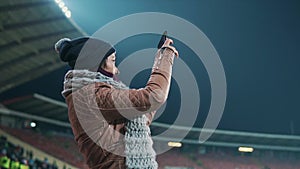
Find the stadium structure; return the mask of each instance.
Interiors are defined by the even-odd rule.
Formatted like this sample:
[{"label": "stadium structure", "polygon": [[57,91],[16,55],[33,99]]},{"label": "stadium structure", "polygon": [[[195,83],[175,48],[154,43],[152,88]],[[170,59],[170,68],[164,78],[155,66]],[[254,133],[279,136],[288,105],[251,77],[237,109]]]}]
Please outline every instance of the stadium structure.
[{"label": "stadium structure", "polygon": [[[174,147],[166,152],[157,156],[160,169],[300,169],[300,136],[223,130],[213,130],[197,128],[191,128],[161,123],[153,122],[151,128],[154,139],[157,146],[169,146]],[[53,44],[62,37],[75,37],[87,35],[69,18],[71,14],[60,1],[46,0],[10,0],[8,1],[0,1],[0,11],[1,15],[0,28],[0,67],[1,71],[0,86],[0,94],[64,66],[55,55]],[[10,161],[17,161],[25,168],[34,168],[38,166],[42,168],[87,168],[82,157],[76,147],[68,120],[67,107],[65,103],[37,93],[27,94],[1,100],[0,111],[1,160],[10,153],[15,155],[10,157]],[[200,132],[213,134],[208,140],[202,143],[198,139]],[[188,135],[184,138],[177,138],[175,133],[188,131]],[[160,136],[167,128],[170,132],[168,136]]]}]

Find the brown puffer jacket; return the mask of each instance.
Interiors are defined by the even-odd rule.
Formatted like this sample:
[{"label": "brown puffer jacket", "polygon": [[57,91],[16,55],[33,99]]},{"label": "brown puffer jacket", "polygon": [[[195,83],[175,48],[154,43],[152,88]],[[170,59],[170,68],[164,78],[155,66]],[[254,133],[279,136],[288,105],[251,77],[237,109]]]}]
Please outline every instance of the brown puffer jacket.
[{"label": "brown puffer jacket", "polygon": [[139,115],[145,114],[148,118],[148,125],[150,125],[156,110],[166,101],[169,92],[174,56],[173,51],[168,48],[158,50],[156,55],[151,75],[145,88],[123,90],[117,89],[110,85],[102,82],[87,85],[71,93],[66,93],[65,96],[68,107],[68,113],[74,136],[80,151],[83,155],[88,166],[92,169],[125,169],[124,144],[123,137],[125,133],[125,124],[127,119],[131,119]]}]

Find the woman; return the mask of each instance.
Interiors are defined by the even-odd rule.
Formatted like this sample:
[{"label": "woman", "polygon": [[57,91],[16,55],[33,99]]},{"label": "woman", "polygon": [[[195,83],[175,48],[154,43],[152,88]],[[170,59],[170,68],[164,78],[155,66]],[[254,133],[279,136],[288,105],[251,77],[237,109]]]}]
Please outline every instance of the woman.
[{"label": "woman", "polygon": [[[116,56],[116,51],[110,44],[98,39],[84,37],[72,40],[68,39],[61,39],[56,43],[55,48],[59,55],[62,61],[67,62],[71,66],[72,70],[68,71],[65,76],[63,95],[68,106],[68,110],[69,120],[77,143],[80,151],[85,158],[88,166],[93,169],[102,169],[147,168],[151,169],[157,168],[156,155],[153,149],[149,126],[157,109],[166,101],[169,91],[174,55],[178,56],[177,50],[170,44],[174,43],[171,39],[167,39],[161,49],[158,50],[154,61],[151,75],[147,84],[144,88],[138,89],[130,89],[116,78],[118,70],[115,64]],[[88,58],[93,58],[93,61],[86,64],[82,62],[87,62]],[[88,48],[85,46],[91,44]],[[90,63],[94,63],[93,67]]]}]

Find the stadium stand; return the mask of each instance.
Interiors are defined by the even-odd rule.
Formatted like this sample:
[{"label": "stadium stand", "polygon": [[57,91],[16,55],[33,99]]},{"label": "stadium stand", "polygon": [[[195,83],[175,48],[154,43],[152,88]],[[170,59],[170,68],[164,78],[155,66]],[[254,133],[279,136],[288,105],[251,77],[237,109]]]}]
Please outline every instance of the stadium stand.
[{"label": "stadium stand", "polygon": [[227,169],[231,168],[236,169],[262,169],[261,163],[260,165],[255,158],[251,157],[234,156],[226,155],[220,155],[219,153],[215,153],[213,154],[198,156],[198,159],[202,161],[203,165],[206,168],[210,168]]},{"label": "stadium stand", "polygon": [[[300,137],[291,135],[284,135],[235,131],[215,130],[210,139],[200,145],[197,136],[202,132],[211,132],[210,130],[197,128],[192,128],[186,137],[182,140],[176,137],[176,133],[187,129],[182,126],[177,126],[153,122],[151,126],[152,133],[155,142],[162,144],[167,145],[168,141],[178,141],[182,142],[183,146],[179,148],[175,148],[157,156],[160,169],[256,169],[300,169],[299,155]],[[39,94],[33,94],[28,96],[20,97],[2,101],[2,107],[0,107],[1,118],[0,119],[2,129],[11,134],[43,151],[79,168],[86,168],[83,160],[77,149],[76,145],[70,132],[65,132],[71,128],[66,117],[58,118],[55,114],[55,110],[61,113],[67,113],[67,108],[64,103],[58,101]],[[49,131],[40,130],[28,128],[24,128],[23,123],[34,120],[39,122],[37,128],[41,128],[43,123],[48,125],[46,127]],[[255,149],[253,153],[242,153],[237,151],[238,146],[251,146]],[[168,137],[166,136],[160,136],[160,133],[166,129],[170,130]],[[38,104],[41,109],[30,109],[30,104]],[[38,114],[42,110],[44,114]],[[27,111],[23,112],[25,107]]]},{"label": "stadium stand", "polygon": [[159,165],[159,169],[171,168],[175,168],[190,169],[205,169],[198,165],[197,162],[197,161],[191,159],[179,152],[175,150],[171,150],[167,152],[159,155],[157,157],[157,161]]},{"label": "stadium stand", "polygon": [[[298,160],[296,153],[265,151],[276,153],[276,154],[270,155],[270,153],[262,153],[261,155],[255,154],[249,154],[237,153],[236,150],[222,147],[215,148],[207,147],[207,152],[203,153],[199,153],[197,150],[198,146],[194,145],[189,145],[189,149],[185,150],[185,148],[174,148],[164,153],[157,156],[157,160],[159,164],[159,169],[233,169],[299,169],[300,163]],[[87,168],[84,164],[83,160],[78,152],[75,144],[73,140],[70,136],[57,134],[42,134],[29,129],[20,129],[4,127],[1,127],[1,129],[12,135],[15,135],[23,141],[28,143],[46,152],[79,168]],[[35,159],[38,166],[44,164],[43,159]],[[27,161],[29,162],[30,156],[26,152]]]},{"label": "stadium stand", "polygon": [[32,152],[26,151],[26,154],[23,147],[19,145],[14,144],[8,140],[5,136],[1,135],[0,140],[0,146],[1,150],[0,159],[0,168],[21,169],[38,168],[47,169],[45,168],[52,169],[59,169],[54,160],[53,164],[50,164],[47,158],[42,159],[36,158],[34,160]]},{"label": "stadium stand", "polygon": [[82,157],[77,150],[77,148],[73,139],[68,136],[64,136],[57,134],[53,133],[49,133],[43,134],[39,132],[36,132],[30,129],[22,129],[3,127],[2,125],[1,129],[8,133],[29,144],[55,157],[79,168],[85,168],[84,163]]}]

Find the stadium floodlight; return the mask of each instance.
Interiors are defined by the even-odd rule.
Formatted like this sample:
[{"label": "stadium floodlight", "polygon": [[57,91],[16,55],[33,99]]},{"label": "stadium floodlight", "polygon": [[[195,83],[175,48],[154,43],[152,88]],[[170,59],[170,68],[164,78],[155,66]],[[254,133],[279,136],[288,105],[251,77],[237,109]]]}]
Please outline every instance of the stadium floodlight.
[{"label": "stadium floodlight", "polygon": [[168,142],[168,146],[173,147],[181,147],[182,145],[182,143],[178,142]]},{"label": "stadium floodlight", "polygon": [[250,153],[254,151],[254,148],[250,147],[239,147],[238,150],[240,152],[246,152]]},{"label": "stadium floodlight", "polygon": [[65,13],[65,15],[68,19],[69,18],[71,17],[71,11],[67,10]]},{"label": "stadium floodlight", "polygon": [[62,9],[62,10],[64,13],[68,11],[68,7],[64,6]]},{"label": "stadium floodlight", "polygon": [[34,128],[35,126],[36,128],[36,123],[34,122],[30,122],[30,127]]},{"label": "stadium floodlight", "polygon": [[66,5],[62,0],[55,0],[55,1],[57,4],[61,9],[63,13],[64,13],[67,18],[71,18],[71,12]]},{"label": "stadium floodlight", "polygon": [[58,4],[60,8],[63,8],[65,5],[65,3],[61,1],[62,2],[58,2],[60,3]]}]

